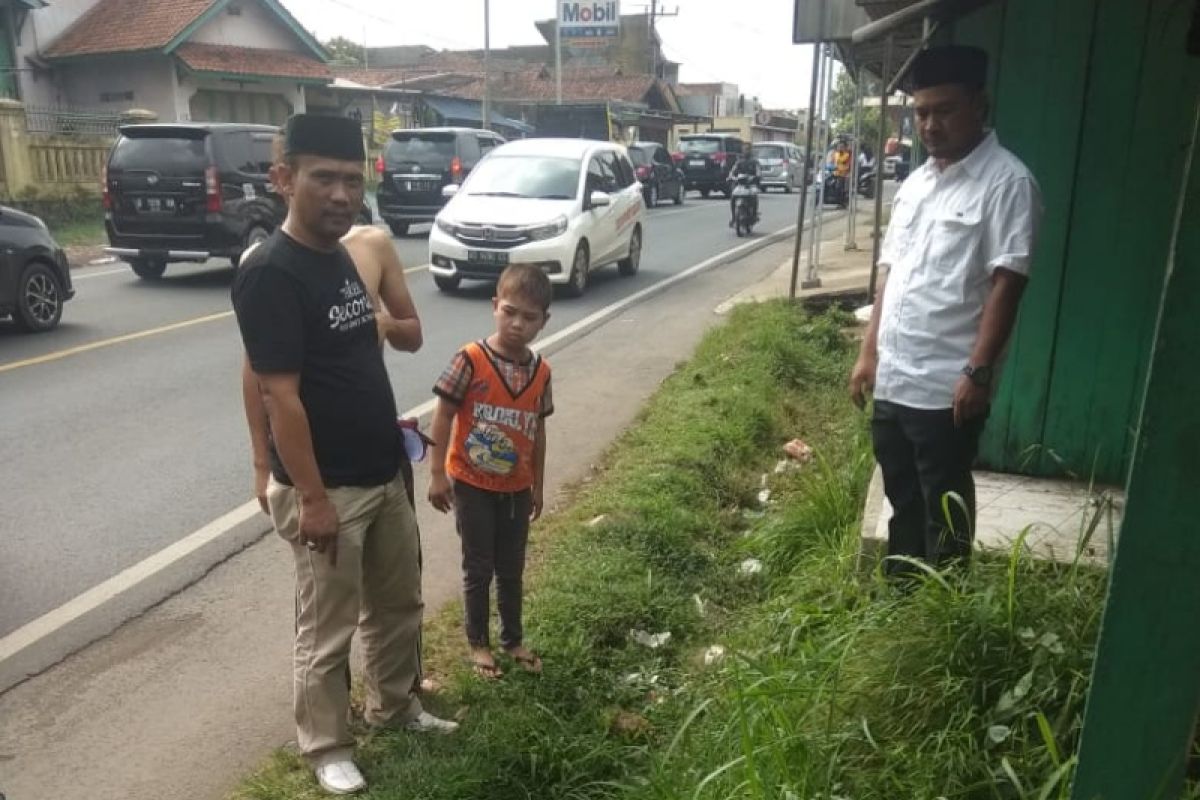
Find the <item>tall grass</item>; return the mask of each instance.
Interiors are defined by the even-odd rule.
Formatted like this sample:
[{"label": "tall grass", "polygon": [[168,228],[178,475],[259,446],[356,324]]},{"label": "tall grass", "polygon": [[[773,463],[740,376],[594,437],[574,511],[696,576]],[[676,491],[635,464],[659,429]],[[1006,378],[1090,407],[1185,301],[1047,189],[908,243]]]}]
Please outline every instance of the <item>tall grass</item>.
[{"label": "tall grass", "polygon": [[[838,314],[809,318],[782,302],[738,309],[665,384],[572,507],[537,530],[539,553],[527,604],[527,636],[545,660],[546,673],[536,678],[511,667],[499,683],[475,681],[459,660],[460,632],[453,630],[454,656],[433,659],[453,679],[437,710],[464,718],[459,734],[433,740],[390,732],[362,742],[360,756],[375,798],[604,800],[662,800],[684,798],[872,799],[1066,797],[1105,583],[1103,575],[1086,567],[1032,563],[1016,548],[1010,558],[984,557],[965,572],[930,575],[903,593],[858,567],[858,522],[872,462],[864,417],[850,407],[843,386],[854,350]],[[269,800],[320,796],[297,757],[281,754],[240,788],[237,797]],[[768,476],[772,499],[764,510],[755,498],[784,441],[798,435],[814,446],[815,460],[801,469]],[[634,632],[671,635],[660,647],[638,644]],[[738,564],[749,558],[761,560],[762,572],[743,575]]]}]

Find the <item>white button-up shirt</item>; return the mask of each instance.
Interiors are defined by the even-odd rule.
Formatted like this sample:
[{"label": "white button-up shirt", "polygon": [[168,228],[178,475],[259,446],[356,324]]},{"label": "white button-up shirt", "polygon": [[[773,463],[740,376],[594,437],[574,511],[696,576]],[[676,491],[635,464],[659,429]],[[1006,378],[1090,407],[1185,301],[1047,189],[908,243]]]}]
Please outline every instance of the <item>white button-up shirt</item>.
[{"label": "white button-up shirt", "polygon": [[993,271],[999,267],[1027,276],[1041,214],[1040,191],[1031,173],[1016,157],[1000,145],[993,131],[966,157],[940,171],[931,158],[907,178],[895,197],[891,218],[881,250],[880,265],[890,268],[883,298],[877,344],[878,360],[874,397],[918,409],[944,409],[952,407],[955,386],[975,346]]}]

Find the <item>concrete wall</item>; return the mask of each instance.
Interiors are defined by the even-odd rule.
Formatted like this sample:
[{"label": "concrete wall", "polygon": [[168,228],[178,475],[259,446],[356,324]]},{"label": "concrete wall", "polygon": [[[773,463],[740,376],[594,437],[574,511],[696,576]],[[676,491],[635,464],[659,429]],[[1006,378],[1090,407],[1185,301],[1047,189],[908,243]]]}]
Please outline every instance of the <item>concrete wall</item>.
[{"label": "concrete wall", "polygon": [[14,31],[16,42],[15,60],[18,67],[23,68],[19,74],[19,89],[23,102],[33,105],[59,105],[68,102],[62,95],[61,85],[47,72],[23,71],[31,67],[25,57],[38,54],[63,33],[68,27],[98,0],[56,0],[48,6],[29,12],[20,31]]},{"label": "concrete wall", "polygon": [[[133,56],[61,67],[56,70],[56,83],[61,89],[58,93],[60,103],[78,108],[119,112],[132,108],[142,108],[153,111],[164,121],[175,121],[174,72],[174,59],[159,55],[149,56]],[[125,96],[132,91],[132,97]]]},{"label": "concrete wall", "polygon": [[[193,42],[248,47],[300,51],[302,47],[295,34],[273,13],[256,0],[237,0],[197,31],[189,40]],[[240,15],[228,13],[235,9],[240,9]]]}]

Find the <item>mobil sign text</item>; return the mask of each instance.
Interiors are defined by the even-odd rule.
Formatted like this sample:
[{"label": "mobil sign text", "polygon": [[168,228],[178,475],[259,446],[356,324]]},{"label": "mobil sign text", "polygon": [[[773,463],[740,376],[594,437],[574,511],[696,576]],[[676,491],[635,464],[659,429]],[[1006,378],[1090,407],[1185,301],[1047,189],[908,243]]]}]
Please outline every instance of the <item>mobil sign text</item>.
[{"label": "mobil sign text", "polygon": [[581,38],[616,37],[619,33],[620,10],[618,0],[591,0],[586,2],[578,0],[558,0],[558,20],[562,38]]}]

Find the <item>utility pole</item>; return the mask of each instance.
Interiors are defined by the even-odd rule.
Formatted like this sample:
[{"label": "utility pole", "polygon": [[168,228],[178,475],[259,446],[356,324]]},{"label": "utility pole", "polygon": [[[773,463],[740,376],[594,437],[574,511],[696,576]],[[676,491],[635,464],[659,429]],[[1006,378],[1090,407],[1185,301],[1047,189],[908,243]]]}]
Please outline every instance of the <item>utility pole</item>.
[{"label": "utility pole", "polygon": [[484,79],[482,103],[481,128],[486,130],[490,128],[490,6],[490,0],[484,0]]},{"label": "utility pole", "polygon": [[659,10],[658,5],[658,0],[651,0],[648,9],[648,26],[651,73],[655,78],[661,78],[658,56],[659,50],[656,24],[658,17],[674,17],[679,15],[679,10],[677,6],[673,11]]},{"label": "utility pole", "polygon": [[562,52],[561,29],[561,20],[562,12],[559,2],[555,0],[555,16],[554,20],[555,38],[555,62],[556,66],[555,70],[556,80],[556,105],[562,105]]}]

